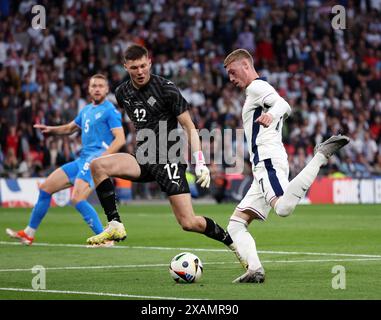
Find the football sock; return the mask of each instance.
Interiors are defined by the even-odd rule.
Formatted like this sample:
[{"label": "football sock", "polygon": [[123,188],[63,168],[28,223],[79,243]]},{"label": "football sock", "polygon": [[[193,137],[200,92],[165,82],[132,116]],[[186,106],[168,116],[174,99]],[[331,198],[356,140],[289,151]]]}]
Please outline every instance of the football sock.
[{"label": "football sock", "polygon": [[248,224],[245,220],[239,217],[233,216],[230,220],[227,229],[236,246],[237,250],[239,254],[248,264],[248,269],[252,270],[256,270],[263,267],[262,266],[257,253],[256,244],[254,239],[247,229]]},{"label": "football sock", "polygon": [[33,229],[36,230],[40,224],[47,212],[50,206],[51,196],[52,195],[48,193],[41,189],[40,188],[38,200],[32,211],[30,219],[28,226]]},{"label": "football sock", "polygon": [[36,231],[37,230],[28,226],[24,229],[25,234],[28,236],[32,238],[34,238],[34,236]]},{"label": "football sock", "polygon": [[83,201],[78,202],[75,206],[76,210],[79,211],[85,221],[96,235],[103,231],[103,227],[101,222],[95,210],[90,204],[88,201],[83,200]]},{"label": "football sock", "polygon": [[204,217],[206,221],[206,227],[204,233],[206,236],[221,242],[228,246],[233,243],[233,241],[228,233],[221,227],[208,217]]},{"label": "football sock", "polygon": [[103,208],[109,222],[113,220],[120,222],[121,222],[119,214],[117,210],[116,199],[115,189],[113,184],[110,178],[108,178],[104,180],[96,187],[96,191],[100,202]]},{"label": "football sock", "polygon": [[278,215],[283,217],[287,216],[292,213],[296,206],[304,197],[307,191],[317,176],[319,172],[321,166],[327,164],[327,159],[324,155],[320,153],[316,153],[312,159],[300,173],[292,180],[291,180],[284,193],[277,201],[274,206],[275,211]]}]

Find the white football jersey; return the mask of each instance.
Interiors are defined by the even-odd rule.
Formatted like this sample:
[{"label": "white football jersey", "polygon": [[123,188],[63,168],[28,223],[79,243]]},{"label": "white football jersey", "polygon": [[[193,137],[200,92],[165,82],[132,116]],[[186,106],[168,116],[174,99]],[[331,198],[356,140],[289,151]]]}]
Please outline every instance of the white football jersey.
[{"label": "white football jersey", "polygon": [[[287,161],[287,154],[282,141],[282,134],[283,120],[291,111],[289,104],[284,100],[268,82],[260,78],[256,78],[246,89],[246,99],[243,107],[242,114],[243,123],[245,134],[248,144],[250,159],[253,165],[256,166],[258,162],[269,158],[276,159],[282,159]],[[274,118],[270,126],[267,128],[254,122],[263,112],[268,112],[272,114]]]}]

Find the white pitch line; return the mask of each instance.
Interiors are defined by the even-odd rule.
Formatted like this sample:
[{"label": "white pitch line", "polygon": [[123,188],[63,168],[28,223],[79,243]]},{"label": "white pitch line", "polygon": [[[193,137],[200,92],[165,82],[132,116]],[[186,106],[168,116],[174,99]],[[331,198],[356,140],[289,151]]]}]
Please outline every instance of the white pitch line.
[{"label": "white pitch line", "polygon": [[[112,265],[90,266],[77,266],[55,267],[46,267],[45,270],[79,270],[86,269],[84,270],[91,269],[103,269],[126,268],[140,268],[169,267],[169,263],[165,263],[167,264],[152,264],[130,265]],[[0,272],[21,272],[26,271],[31,272],[33,268],[16,268],[14,269],[0,269]],[[240,262],[231,261],[227,262],[205,262],[202,264],[206,265],[227,264],[233,264],[238,263]]]},{"label": "white pitch line", "polygon": [[273,251],[258,251],[258,253],[271,254],[276,254],[295,255],[308,255],[327,256],[336,256],[351,257],[355,257],[374,258],[381,258],[381,255],[361,254],[357,254],[337,253],[327,253],[307,252],[293,252]]},{"label": "white pitch line", "polygon": [[[128,249],[151,250],[166,250],[170,251],[173,250],[204,252],[232,252],[228,249],[198,248],[174,247],[164,247],[142,246],[114,246],[105,249]],[[295,255],[306,255],[329,256],[357,257],[370,258],[381,258],[381,255],[365,254],[338,253],[329,253],[307,252],[281,251],[273,251],[259,250],[258,253],[267,254],[272,254]],[[75,244],[63,244],[41,243],[33,243],[33,246],[54,247],[62,247],[85,248],[89,249],[87,245]],[[0,241],[0,245],[23,245],[18,242]],[[93,249],[103,249],[101,248],[90,248]]]},{"label": "white pitch line", "polygon": [[21,292],[44,293],[55,293],[62,294],[85,295],[103,296],[116,297],[120,297],[135,298],[148,299],[171,300],[200,300],[201,299],[188,298],[169,297],[161,296],[152,296],[138,295],[118,293],[114,293],[92,292],[71,291],[53,290],[39,290],[19,288],[0,288],[0,291],[12,291]]},{"label": "white pitch line", "polygon": [[[55,267],[46,267],[45,270],[79,270],[102,269],[129,268],[146,268],[163,267],[167,267],[170,265],[167,263],[165,264],[157,264],[125,265],[112,265],[90,266],[77,266]],[[334,262],[344,262],[367,261],[381,261],[381,258],[358,258],[356,259],[316,259],[310,260],[306,259],[300,260],[263,260],[262,263],[311,263]],[[25,272],[23,271],[31,272],[33,268],[16,268],[14,269],[0,269],[0,272]],[[203,262],[204,265],[215,265],[234,264],[238,264],[238,261],[229,261],[227,262]]]},{"label": "white pitch line", "polygon": [[[55,267],[46,267],[45,270],[77,270],[86,269],[84,270],[93,269],[102,269],[123,268],[140,268],[161,267],[168,267],[169,263],[165,264],[152,264],[130,265],[112,265],[90,266],[77,266]],[[0,272],[17,272],[28,271],[32,271],[32,268],[19,268],[17,269],[0,269]]]},{"label": "white pitch line", "polygon": [[266,263],[313,263],[332,262],[346,262],[365,261],[381,261],[381,258],[359,258],[355,259],[317,259],[297,260],[264,260],[261,262]]}]

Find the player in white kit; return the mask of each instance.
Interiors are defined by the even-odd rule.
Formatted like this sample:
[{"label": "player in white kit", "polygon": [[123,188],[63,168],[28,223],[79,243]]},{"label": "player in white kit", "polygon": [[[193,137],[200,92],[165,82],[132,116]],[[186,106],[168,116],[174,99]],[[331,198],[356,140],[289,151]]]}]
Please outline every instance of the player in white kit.
[{"label": "player in white kit", "polygon": [[265,278],[265,273],[257,253],[255,241],[247,229],[253,219],[266,219],[272,207],[278,216],[285,217],[291,214],[297,205],[304,196],[318,174],[321,166],[327,164],[329,157],[349,142],[349,138],[341,135],[332,137],[315,147],[315,155],[306,166],[292,181],[288,182],[289,166],[285,149],[282,142],[282,128],[284,119],[292,112],[289,105],[276,91],[272,86],[258,75],[254,67],[253,59],[249,52],[243,49],[237,49],[228,55],[224,62],[230,81],[236,86],[246,90],[246,98],[242,112],[243,125],[248,144],[254,179],[252,184],[246,195],[238,205],[230,219],[227,230],[235,244],[237,251],[237,255],[242,265],[248,270],[232,282],[247,282],[262,283]]}]

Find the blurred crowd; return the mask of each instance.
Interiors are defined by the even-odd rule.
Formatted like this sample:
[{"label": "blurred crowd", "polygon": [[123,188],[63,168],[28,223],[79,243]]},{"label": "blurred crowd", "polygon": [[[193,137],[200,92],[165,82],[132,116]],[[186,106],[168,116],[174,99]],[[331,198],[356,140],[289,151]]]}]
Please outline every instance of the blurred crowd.
[{"label": "blurred crowd", "polygon": [[[244,48],[253,54],[256,68],[261,77],[265,77],[291,105],[293,112],[285,122],[284,138],[291,169],[290,178],[296,175],[312,157],[314,146],[333,134],[344,133],[352,139],[350,145],[330,161],[323,174],[338,174],[354,177],[368,177],[381,174],[381,0],[341,1],[345,8],[345,30],[336,30],[331,26],[333,1],[193,0],[98,0],[44,0],[0,0],[0,175],[4,177],[28,177],[45,176],[59,166],[75,158],[81,147],[80,136],[60,137],[46,137],[32,127],[36,123],[58,125],[70,122],[88,101],[87,88],[89,77],[97,72],[107,75],[111,86],[110,100],[116,102],[113,93],[118,84],[128,78],[122,64],[123,51],[130,45],[136,43],[146,46],[152,55],[153,73],[166,77],[176,83],[191,106],[192,115],[199,129],[242,128],[241,111],[245,95],[230,84],[223,66],[224,57],[233,49]],[[46,10],[46,29],[36,30],[30,25],[34,15],[30,10],[34,4],[42,4]],[[131,151],[134,140],[134,129],[125,115],[123,121],[128,143],[125,151]],[[220,172],[225,168],[213,165],[213,172]]]}]

